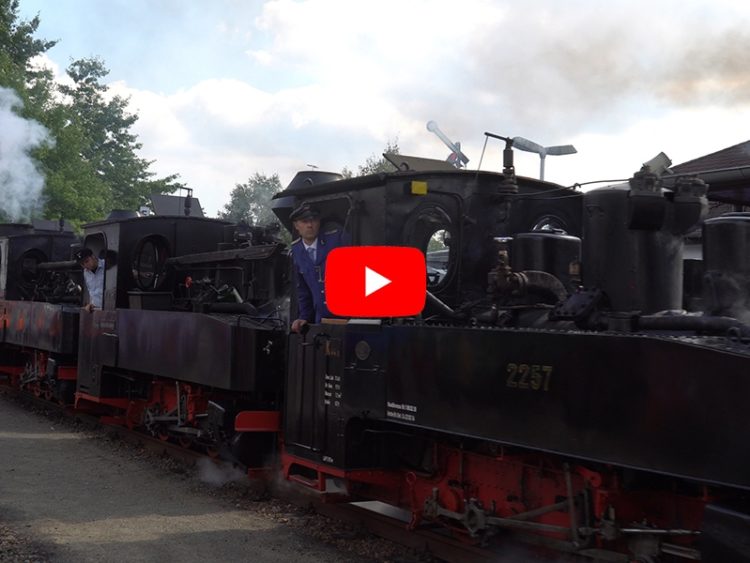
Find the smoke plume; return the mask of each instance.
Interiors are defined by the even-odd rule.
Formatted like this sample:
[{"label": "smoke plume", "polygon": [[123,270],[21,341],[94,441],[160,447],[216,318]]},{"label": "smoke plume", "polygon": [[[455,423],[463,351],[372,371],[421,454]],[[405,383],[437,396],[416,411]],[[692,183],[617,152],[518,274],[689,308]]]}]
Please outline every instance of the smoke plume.
[{"label": "smoke plume", "polygon": [[36,121],[24,119],[15,113],[22,108],[22,102],[14,91],[0,86],[0,209],[4,214],[7,221],[29,220],[34,212],[41,209],[42,205],[41,197],[44,186],[44,176],[39,172],[38,164],[30,155],[32,150],[46,143],[53,143],[48,130]]}]

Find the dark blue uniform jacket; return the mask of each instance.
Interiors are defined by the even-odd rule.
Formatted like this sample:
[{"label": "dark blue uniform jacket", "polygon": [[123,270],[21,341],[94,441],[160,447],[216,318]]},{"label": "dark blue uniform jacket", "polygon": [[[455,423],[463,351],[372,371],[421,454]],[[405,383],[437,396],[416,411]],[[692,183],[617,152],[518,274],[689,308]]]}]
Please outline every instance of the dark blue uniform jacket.
[{"label": "dark blue uniform jacket", "polygon": [[324,317],[332,317],[325,304],[324,282],[325,278],[325,264],[328,253],[335,248],[346,245],[346,238],[342,231],[337,229],[319,234],[318,239],[315,264],[311,259],[306,250],[301,238],[294,241],[291,246],[292,256],[296,272],[296,281],[299,311],[298,318],[317,323]]}]

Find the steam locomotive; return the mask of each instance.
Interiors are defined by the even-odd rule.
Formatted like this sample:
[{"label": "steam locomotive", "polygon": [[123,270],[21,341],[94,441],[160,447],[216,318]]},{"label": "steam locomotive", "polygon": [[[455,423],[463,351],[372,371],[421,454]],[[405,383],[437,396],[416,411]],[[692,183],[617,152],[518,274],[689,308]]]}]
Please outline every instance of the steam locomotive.
[{"label": "steam locomotive", "polygon": [[[428,291],[425,308],[416,318],[326,319],[303,334],[287,334],[296,305],[287,250],[268,229],[187,216],[115,217],[85,226],[83,244],[106,259],[104,307],[90,314],[77,308],[86,294],[71,256],[71,234],[0,232],[0,289],[3,293],[2,372],[14,384],[122,424],[239,461],[252,470],[273,462],[286,479],[323,494],[353,500],[377,500],[406,510],[412,527],[437,524],[470,541],[484,542],[510,534],[598,561],[750,561],[750,450],[746,442],[750,326],[744,322],[750,276],[750,215],[736,212],[706,220],[707,185],[698,178],[684,176],[669,184],[647,165],[626,183],[585,192],[514,175],[511,146],[505,147],[503,172],[425,169],[347,179],[320,171],[301,172],[272,202],[273,212],[290,232],[290,211],[304,201],[320,209],[323,228],[341,227],[356,245],[412,246],[426,252]],[[685,267],[685,238],[702,225],[703,260]],[[39,261],[25,262],[17,257],[40,246],[34,237],[55,242]]]}]

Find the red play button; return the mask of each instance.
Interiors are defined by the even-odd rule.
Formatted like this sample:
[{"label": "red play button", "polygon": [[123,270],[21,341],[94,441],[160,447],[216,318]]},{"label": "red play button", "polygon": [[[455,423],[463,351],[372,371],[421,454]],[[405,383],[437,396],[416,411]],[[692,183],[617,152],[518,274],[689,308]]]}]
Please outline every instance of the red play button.
[{"label": "red play button", "polygon": [[326,261],[325,290],[327,307],[334,315],[346,317],[389,317],[412,316],[420,313],[424,307],[426,294],[426,267],[424,254],[414,247],[364,246],[360,247],[340,247],[331,251]]}]

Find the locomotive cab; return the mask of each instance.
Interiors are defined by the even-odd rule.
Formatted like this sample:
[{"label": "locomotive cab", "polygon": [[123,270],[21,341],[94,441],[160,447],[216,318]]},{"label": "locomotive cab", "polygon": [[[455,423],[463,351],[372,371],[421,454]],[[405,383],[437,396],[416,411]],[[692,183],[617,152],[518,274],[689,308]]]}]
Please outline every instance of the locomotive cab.
[{"label": "locomotive cab", "polygon": [[[426,254],[428,301],[419,319],[385,321],[378,319],[328,319],[304,335],[290,335],[286,405],[285,437],[287,451],[317,463],[327,462],[339,469],[353,470],[392,463],[381,456],[388,450],[382,441],[389,433],[376,430],[384,420],[414,421],[414,402],[396,398],[402,371],[393,360],[397,326],[404,322],[418,324],[454,311],[468,301],[487,301],[487,277],[497,261],[496,239],[520,232],[536,232],[519,242],[517,266],[553,268],[572,287],[567,264],[578,259],[581,250],[577,237],[582,227],[581,195],[570,189],[560,203],[561,186],[506,174],[445,170],[420,172],[400,172],[348,179],[299,173],[286,190],[275,197],[273,209],[291,232],[288,211],[304,201],[315,205],[324,220],[334,220],[345,227],[354,245],[411,246]],[[551,250],[563,249],[564,265],[550,264]],[[436,345],[455,352],[453,343],[441,339]],[[289,471],[305,473],[304,465],[291,465]],[[408,369],[424,370],[405,359]],[[418,349],[429,354],[420,344]]]},{"label": "locomotive cab", "polygon": [[0,225],[0,298],[14,300],[53,300],[53,296],[38,286],[43,277],[39,264],[60,261],[69,259],[71,246],[77,239],[68,225],[59,226],[56,222],[36,220],[34,224],[8,224]]},{"label": "locomotive cab", "polygon": [[[320,210],[322,226],[327,222],[344,228],[354,246],[408,246],[417,248],[425,254],[428,267],[427,282],[430,293],[451,307],[486,295],[488,273],[498,260],[494,238],[526,232],[558,233],[579,237],[582,230],[582,195],[572,190],[549,183],[508,174],[454,170],[450,171],[400,172],[345,179],[329,173],[300,172],[285,190],[276,195],[272,201],[272,208],[285,227],[296,237],[289,218],[291,210],[305,201]],[[424,317],[441,312],[433,299],[423,313]]]}]

